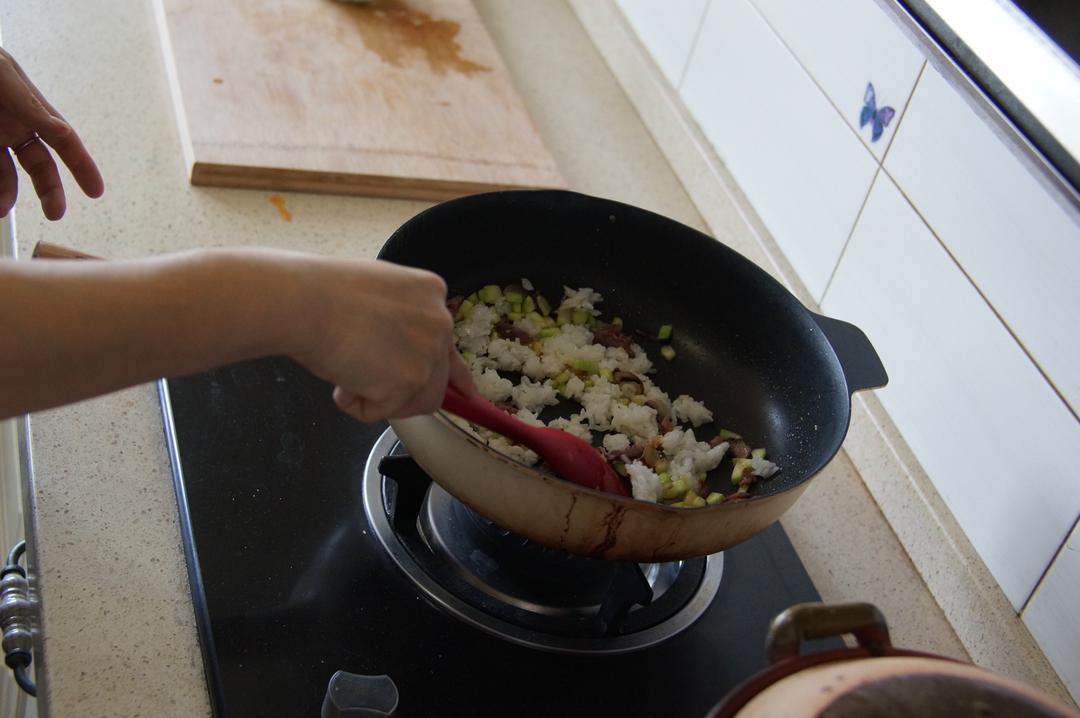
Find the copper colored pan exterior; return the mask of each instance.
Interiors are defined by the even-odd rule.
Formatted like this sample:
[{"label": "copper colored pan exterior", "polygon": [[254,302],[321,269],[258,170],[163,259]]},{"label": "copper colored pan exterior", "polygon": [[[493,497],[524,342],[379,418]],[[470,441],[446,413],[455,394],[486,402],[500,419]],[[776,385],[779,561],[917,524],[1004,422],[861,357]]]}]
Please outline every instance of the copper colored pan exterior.
[{"label": "copper colored pan exterior", "polygon": [[602,493],[573,484],[525,466],[494,451],[469,436],[441,414],[391,421],[392,426],[415,460],[448,492],[500,526],[535,541],[576,554],[613,560],[648,562],[679,560],[718,552],[745,540],[763,530],[784,513],[809,485],[806,481],[780,494],[696,509],[679,509]]}]

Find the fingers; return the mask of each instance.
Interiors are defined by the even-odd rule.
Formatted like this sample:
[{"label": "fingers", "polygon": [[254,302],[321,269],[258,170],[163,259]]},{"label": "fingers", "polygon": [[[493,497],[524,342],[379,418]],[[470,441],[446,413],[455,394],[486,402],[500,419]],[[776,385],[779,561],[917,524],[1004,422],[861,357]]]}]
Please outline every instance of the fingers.
[{"label": "fingers", "polygon": [[451,345],[449,348],[450,355],[449,364],[449,383],[458,389],[465,397],[470,397],[475,394],[477,390],[472,372],[468,365],[455,347]]},{"label": "fingers", "polygon": [[20,148],[16,154],[20,164],[30,177],[36,193],[40,199],[42,210],[47,219],[54,221],[62,217],[66,209],[66,202],[58,169],[47,147],[38,139]]},{"label": "fingers", "polygon": [[3,147],[0,151],[0,217],[5,217],[14,205],[17,197],[18,177],[14,163],[9,151]]},{"label": "fingers", "polygon": [[4,52],[0,57],[0,95],[3,99],[3,110],[31,131],[35,132],[54,150],[69,169],[82,190],[91,198],[100,197],[104,191],[104,182],[99,170],[77,134],[34,85],[11,56]]},{"label": "fingers", "polygon": [[392,411],[387,417],[391,418],[403,418],[411,416],[434,413],[442,404],[448,382],[450,369],[449,362],[444,356],[442,361],[437,362],[428,380],[415,395],[406,402]]}]

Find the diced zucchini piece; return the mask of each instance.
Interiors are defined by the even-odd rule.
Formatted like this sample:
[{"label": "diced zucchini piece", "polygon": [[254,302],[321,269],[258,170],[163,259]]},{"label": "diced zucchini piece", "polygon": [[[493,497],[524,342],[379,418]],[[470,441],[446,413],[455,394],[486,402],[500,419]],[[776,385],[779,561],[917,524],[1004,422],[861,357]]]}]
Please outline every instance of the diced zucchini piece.
[{"label": "diced zucchini piece", "polygon": [[621,330],[623,326],[623,320],[619,317],[614,317],[612,320],[611,325],[618,330],[622,331]]},{"label": "diced zucchini piece", "polygon": [[571,320],[574,325],[586,325],[591,315],[585,309],[578,309],[572,311]]},{"label": "diced zucchini piece", "polygon": [[707,500],[700,496],[695,496],[692,502],[690,502],[690,506],[694,508],[699,508],[703,507],[707,505]]},{"label": "diced zucchini piece", "polygon": [[557,313],[557,325],[561,326],[567,324],[572,323],[573,313],[571,310],[560,308]]},{"label": "diced zucchini piece", "polygon": [[593,388],[594,384],[591,380],[587,380],[583,382],[584,384],[584,389],[589,389]]},{"label": "diced zucchini piece", "polygon": [[510,309],[511,313],[516,313],[523,316],[524,314],[522,303],[520,301],[516,302],[511,302]]},{"label": "diced zucchini piece", "polygon": [[647,400],[645,396],[640,394],[637,394],[630,397],[630,401],[638,405],[644,405]]},{"label": "diced zucchini piece", "polygon": [[613,371],[605,367],[599,368],[599,375],[610,382],[613,377]]},{"label": "diced zucchini piece", "polygon": [[673,360],[676,354],[674,348],[669,345],[665,345],[660,348],[660,353],[667,361]]},{"label": "diced zucchini piece", "polygon": [[550,315],[551,311],[551,306],[547,299],[542,295],[537,295],[536,300],[536,304],[542,315],[546,317]]},{"label": "diced zucchini piece", "polygon": [[751,459],[740,458],[733,459],[732,483],[737,486],[742,480],[744,470],[751,467],[752,465]]},{"label": "diced zucchini piece", "polygon": [[600,370],[597,362],[591,360],[581,359],[575,359],[571,365],[574,370],[591,374],[595,374]]},{"label": "diced zucchini piece", "polygon": [[462,354],[464,359],[468,362],[470,362],[476,358],[475,353],[467,351]]},{"label": "diced zucchini piece", "polygon": [[654,467],[654,471],[660,473],[669,471],[670,465],[670,461],[666,458],[661,458],[656,461]]},{"label": "diced zucchini piece", "polygon": [[573,375],[569,370],[565,370],[557,376],[553,381],[553,383],[558,384],[566,384]]},{"label": "diced zucchini piece", "polygon": [[717,492],[710,492],[705,500],[707,504],[711,505],[715,505],[721,503],[724,499],[724,494]]},{"label": "diced zucchini piece", "polygon": [[504,291],[503,297],[512,303],[516,303],[520,304],[524,298],[523,294],[515,290],[510,290]]},{"label": "diced zucchini piece", "polygon": [[523,311],[524,313],[529,314],[530,312],[534,312],[536,308],[536,304],[531,296],[525,296],[522,301]]},{"label": "diced zucchini piece", "polygon": [[756,448],[751,451],[752,458],[762,459],[762,460],[766,458],[766,448]]},{"label": "diced zucchini piece", "polygon": [[511,321],[516,321],[522,319],[523,315],[519,312],[515,311],[511,311],[507,314],[507,318]]},{"label": "diced zucchini piece", "polygon": [[467,296],[466,300],[471,302],[475,305],[479,303],[480,301],[478,294],[475,292]]},{"label": "diced zucchini piece", "polygon": [[672,481],[668,473],[664,472],[659,472],[658,477],[662,485],[666,485],[671,483]]},{"label": "diced zucchini piece", "polygon": [[532,351],[539,354],[543,349],[543,343],[540,339],[536,339],[529,345]]},{"label": "diced zucchini piece", "polygon": [[669,339],[672,335],[672,325],[666,324],[661,326],[658,332],[657,338],[660,340],[665,340]]},{"label": "diced zucchini piece", "polygon": [[595,327],[599,325],[599,321],[596,316],[590,315],[587,320],[586,324],[590,329],[594,329]]},{"label": "diced zucchini piece", "polygon": [[[537,328],[544,326],[544,318],[540,315],[534,311],[524,311],[525,317],[539,327]],[[526,308],[523,304],[523,310]]]},{"label": "diced zucchini piece", "polygon": [[462,301],[455,318],[456,319],[468,318],[471,314],[476,304],[466,299]]},{"label": "diced zucchini piece", "polygon": [[688,489],[683,497],[683,501],[687,502],[688,504],[698,497],[697,493],[693,489]]},{"label": "diced zucchini piece", "polygon": [[683,501],[679,501],[674,503],[668,504],[671,506],[677,508],[690,508]]},{"label": "diced zucchini piece", "polygon": [[478,293],[479,299],[488,304],[495,304],[503,297],[501,288],[496,285],[485,285]]},{"label": "diced zucchini piece", "polygon": [[719,432],[719,437],[723,440],[738,439],[742,439],[741,435],[732,431],[725,429],[721,429]]},{"label": "diced zucchini piece", "polygon": [[541,329],[539,333],[539,337],[543,338],[547,338],[555,336],[561,333],[560,329],[556,327],[546,327]]},{"label": "diced zucchini piece", "polygon": [[668,484],[663,487],[662,492],[662,498],[667,499],[674,499],[684,496],[688,488],[687,483],[685,479],[674,479]]}]

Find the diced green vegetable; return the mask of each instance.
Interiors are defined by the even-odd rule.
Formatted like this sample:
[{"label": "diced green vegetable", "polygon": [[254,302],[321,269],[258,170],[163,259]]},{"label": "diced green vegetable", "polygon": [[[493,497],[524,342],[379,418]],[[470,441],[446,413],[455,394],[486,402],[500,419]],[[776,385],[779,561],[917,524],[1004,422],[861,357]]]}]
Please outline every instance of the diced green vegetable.
[{"label": "diced green vegetable", "polygon": [[504,292],[503,296],[511,303],[516,303],[520,304],[524,300],[524,295],[517,291],[513,290],[509,290]]},{"label": "diced green vegetable", "polygon": [[565,370],[561,373],[553,380],[555,384],[566,384],[573,375],[569,370]]},{"label": "diced green vegetable", "polygon": [[511,311],[507,314],[507,318],[511,321],[516,321],[522,319],[523,315],[517,311]]},{"label": "diced green vegetable", "polygon": [[542,327],[544,324],[544,318],[533,310],[528,312],[524,312],[526,318],[527,318],[532,322],[539,327]]},{"label": "diced green vegetable", "polygon": [[480,301],[478,294],[475,292],[466,297],[466,300],[471,302],[475,305],[479,303]]},{"label": "diced green vegetable", "polygon": [[694,508],[698,508],[703,507],[707,505],[707,500],[700,496],[695,496],[690,504]]},{"label": "diced green vegetable", "polygon": [[721,429],[719,432],[719,436],[722,440],[737,439],[742,439],[741,435],[732,431],[725,429]]},{"label": "diced green vegetable", "polygon": [[752,458],[761,459],[761,460],[765,459],[766,455],[766,448],[757,448],[752,450],[751,454]]},{"label": "diced green vegetable", "polygon": [[524,315],[522,303],[520,301],[516,302],[511,302],[510,309],[511,312],[516,313],[520,315]]},{"label": "diced green vegetable", "polygon": [[599,370],[597,362],[591,360],[581,359],[573,360],[571,365],[574,370],[591,374],[596,374]]},{"label": "diced green vegetable", "polygon": [[724,499],[724,494],[717,492],[711,492],[705,499],[707,504],[711,505],[715,505],[721,503]]},{"label": "diced green vegetable", "polygon": [[586,325],[591,315],[585,309],[577,309],[572,312],[571,321],[576,325]]},{"label": "diced green vegetable", "polygon": [[527,314],[531,312],[534,312],[536,308],[536,304],[531,296],[525,296],[522,302],[523,312]]},{"label": "diced green vegetable", "polygon": [[660,353],[667,361],[673,360],[676,354],[674,348],[669,345],[665,345],[660,348]]},{"label": "diced green vegetable", "polygon": [[612,320],[611,325],[618,330],[622,331],[621,330],[623,326],[623,320],[619,317],[614,317]]},{"label": "diced green vegetable", "polygon": [[572,323],[573,315],[572,311],[564,308],[560,308],[557,313],[557,325],[561,326],[563,325]]},{"label": "diced green vegetable", "polygon": [[672,481],[662,489],[662,498],[667,499],[673,499],[685,495],[688,488],[687,483],[685,479],[680,478],[672,480]]},{"label": "diced green vegetable", "polygon": [[661,473],[667,472],[669,470],[671,462],[666,458],[661,458],[656,461],[654,467],[654,471]]},{"label": "diced green vegetable", "polygon": [[613,371],[605,367],[599,369],[599,375],[610,382],[613,377]]},{"label": "diced green vegetable", "polygon": [[752,466],[751,459],[740,458],[733,459],[732,483],[738,485],[742,480],[744,471]]},{"label": "diced green vegetable", "polygon": [[586,324],[590,329],[594,329],[600,323],[596,316],[591,315],[587,318]]},{"label": "diced green vegetable", "polygon": [[465,360],[470,362],[476,358],[475,353],[467,351],[462,355]]},{"label": "diced green vegetable", "polygon": [[546,317],[550,315],[551,311],[551,306],[547,299],[542,295],[537,295],[536,300],[536,304],[542,315]]},{"label": "diced green vegetable", "polygon": [[671,479],[668,473],[664,472],[659,472],[658,477],[662,485],[666,485],[671,483]]},{"label": "diced green vegetable", "polygon": [[645,396],[641,394],[637,394],[630,397],[630,401],[638,405],[644,405],[647,400]]},{"label": "diced green vegetable", "polygon": [[665,340],[669,339],[672,335],[672,331],[673,327],[669,323],[661,326],[658,332],[657,338],[660,340]]},{"label": "diced green vegetable", "polygon": [[587,380],[585,381],[584,382],[584,389],[589,389],[593,388],[594,384],[591,380]]},{"label": "diced green vegetable", "polygon": [[462,301],[455,318],[456,319],[468,318],[471,314],[476,304],[466,299]]},{"label": "diced green vegetable", "polygon": [[503,297],[501,288],[496,285],[485,285],[478,293],[479,299],[488,304],[495,304]]},{"label": "diced green vegetable", "polygon": [[561,330],[557,327],[546,327],[541,329],[539,333],[539,337],[544,338],[549,338],[557,335],[561,333]]}]

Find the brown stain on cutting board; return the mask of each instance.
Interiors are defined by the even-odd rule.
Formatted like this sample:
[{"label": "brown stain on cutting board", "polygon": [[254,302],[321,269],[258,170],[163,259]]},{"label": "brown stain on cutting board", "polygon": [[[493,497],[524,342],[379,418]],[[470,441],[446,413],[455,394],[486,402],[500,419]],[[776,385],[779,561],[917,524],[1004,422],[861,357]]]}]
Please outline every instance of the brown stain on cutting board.
[{"label": "brown stain on cutting board", "polygon": [[268,201],[276,207],[282,219],[287,222],[292,222],[292,213],[286,208],[285,199],[279,195],[272,195]]},{"label": "brown stain on cutting board", "polygon": [[490,68],[461,57],[461,46],[456,39],[461,27],[459,23],[435,18],[424,12],[410,8],[401,0],[377,0],[369,4],[341,6],[358,31],[366,48],[378,55],[381,60],[396,67],[402,67],[410,55],[417,51],[422,53],[432,71],[438,75],[445,75],[449,70],[469,75],[479,72],[488,72]]}]

